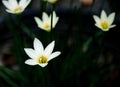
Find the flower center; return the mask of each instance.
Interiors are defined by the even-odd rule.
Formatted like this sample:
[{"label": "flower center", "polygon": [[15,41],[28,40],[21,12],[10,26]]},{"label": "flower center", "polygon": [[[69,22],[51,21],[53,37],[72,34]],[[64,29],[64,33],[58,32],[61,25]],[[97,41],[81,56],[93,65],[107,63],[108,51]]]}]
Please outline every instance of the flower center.
[{"label": "flower center", "polygon": [[14,12],[19,14],[21,11],[22,9],[23,11],[23,7],[21,6],[19,6],[15,8],[14,11]]},{"label": "flower center", "polygon": [[48,62],[48,58],[42,55],[43,56],[39,57],[37,62],[40,64],[43,63],[47,63]]},{"label": "flower center", "polygon": [[44,27],[48,32],[50,29],[50,24],[49,23],[45,23],[44,26]]},{"label": "flower center", "polygon": [[107,22],[105,21],[104,20],[101,24],[102,28],[104,29],[108,29],[109,26]]}]

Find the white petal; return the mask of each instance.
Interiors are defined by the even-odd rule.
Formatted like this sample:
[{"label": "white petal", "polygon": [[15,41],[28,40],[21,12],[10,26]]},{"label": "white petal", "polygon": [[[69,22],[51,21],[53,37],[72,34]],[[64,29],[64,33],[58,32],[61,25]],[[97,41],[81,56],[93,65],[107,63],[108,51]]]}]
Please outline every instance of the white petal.
[{"label": "white petal", "polygon": [[54,58],[60,55],[62,53],[58,51],[53,53],[52,53],[49,58],[48,61],[49,61]]},{"label": "white petal", "polygon": [[94,15],[93,17],[96,23],[100,24],[100,22],[101,22],[99,17]]},{"label": "white petal", "polygon": [[22,6],[24,9],[26,6],[26,4],[27,0],[20,0],[19,2],[19,6]]},{"label": "white petal", "polygon": [[27,0],[26,5],[25,3],[25,7],[26,7],[30,4],[31,0]]},{"label": "white petal", "polygon": [[[44,24],[43,21],[41,21],[38,17],[34,17],[34,18],[36,22],[38,27],[43,30],[47,30],[44,28]],[[46,21],[49,22],[49,21],[50,20]]]},{"label": "white petal", "polygon": [[103,28],[98,24],[95,24],[95,26],[101,29]]},{"label": "white petal", "polygon": [[101,15],[101,21],[107,20],[107,16],[104,10],[102,10]]},{"label": "white petal", "polygon": [[44,54],[47,56],[49,56],[52,52],[54,48],[55,42],[56,41],[52,41],[45,49]]},{"label": "white petal", "polygon": [[109,31],[110,28],[106,28],[108,29],[101,29],[104,31]]},{"label": "white petal", "polygon": [[38,57],[34,50],[29,48],[26,48],[24,49],[26,53],[30,58],[34,59],[38,58]]},{"label": "white petal", "polygon": [[40,26],[40,29],[43,25],[43,23],[38,17],[34,17],[35,20],[39,28]]},{"label": "white petal", "polygon": [[2,0],[3,3],[6,7],[7,8],[11,10],[12,9],[13,9],[11,5],[10,5],[8,1],[4,0]]},{"label": "white petal", "polygon": [[36,61],[32,59],[29,59],[25,61],[25,64],[32,65],[37,65],[37,62]]},{"label": "white petal", "polygon": [[110,25],[112,24],[115,18],[115,13],[111,13],[108,17],[108,21]]},{"label": "white petal", "polygon": [[19,3],[19,5],[23,6],[25,8],[28,6],[31,1],[32,0],[21,0]]},{"label": "white petal", "polygon": [[27,1],[28,0],[20,0],[19,5],[23,6]]},{"label": "white petal", "polygon": [[50,20],[48,15],[44,12],[43,11],[42,18],[43,22],[46,22]]},{"label": "white petal", "polygon": [[38,64],[42,67],[44,67],[48,65],[48,63],[43,63],[45,64]]},{"label": "white petal", "polygon": [[11,10],[6,9],[6,12],[14,14],[16,13]]},{"label": "white petal", "polygon": [[42,54],[44,49],[42,44],[41,41],[36,38],[35,37],[34,41],[33,45],[34,43],[34,48],[37,54],[41,55]]},{"label": "white petal", "polygon": [[57,23],[59,19],[59,17],[57,17],[55,11],[53,13],[53,22],[52,27],[54,28]]},{"label": "white petal", "polygon": [[18,6],[18,4],[17,0],[8,0],[11,7],[12,5],[14,8]]},{"label": "white petal", "polygon": [[20,12],[15,12],[11,10],[6,9],[7,12],[9,13],[16,14],[21,13],[25,10],[18,11]]},{"label": "white petal", "polygon": [[111,25],[110,28],[112,28],[116,26],[117,25]]}]

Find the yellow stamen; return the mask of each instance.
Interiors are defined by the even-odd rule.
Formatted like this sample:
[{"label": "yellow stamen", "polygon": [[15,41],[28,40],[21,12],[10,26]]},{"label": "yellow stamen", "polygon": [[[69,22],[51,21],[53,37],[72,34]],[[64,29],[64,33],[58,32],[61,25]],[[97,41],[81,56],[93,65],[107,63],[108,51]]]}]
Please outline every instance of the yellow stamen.
[{"label": "yellow stamen", "polygon": [[49,62],[48,61],[48,58],[42,55],[43,56],[39,57],[37,62],[40,64],[45,63]]},{"label": "yellow stamen", "polygon": [[21,6],[19,6],[15,8],[14,11],[16,13],[20,13],[21,11],[22,9],[23,11],[23,7]]},{"label": "yellow stamen", "polygon": [[49,31],[51,27],[49,23],[45,23],[44,26],[44,28],[48,31]]},{"label": "yellow stamen", "polygon": [[103,29],[108,29],[109,25],[108,26],[108,22],[104,21],[100,23],[102,24],[101,25]]}]

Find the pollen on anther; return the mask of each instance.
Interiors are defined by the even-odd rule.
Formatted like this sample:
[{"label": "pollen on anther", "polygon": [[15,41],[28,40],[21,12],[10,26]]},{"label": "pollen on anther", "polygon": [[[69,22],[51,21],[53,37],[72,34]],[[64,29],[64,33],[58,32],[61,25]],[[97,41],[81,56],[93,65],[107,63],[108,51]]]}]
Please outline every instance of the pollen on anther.
[{"label": "pollen on anther", "polygon": [[104,29],[108,29],[109,26],[107,22],[105,21],[103,22],[101,22],[101,27]]},{"label": "pollen on anther", "polygon": [[45,23],[44,26],[45,29],[49,30],[50,28],[50,24],[49,23]]},{"label": "pollen on anther", "polygon": [[48,58],[42,55],[42,57],[41,55],[38,59],[38,63],[40,64],[49,62],[48,61]]}]

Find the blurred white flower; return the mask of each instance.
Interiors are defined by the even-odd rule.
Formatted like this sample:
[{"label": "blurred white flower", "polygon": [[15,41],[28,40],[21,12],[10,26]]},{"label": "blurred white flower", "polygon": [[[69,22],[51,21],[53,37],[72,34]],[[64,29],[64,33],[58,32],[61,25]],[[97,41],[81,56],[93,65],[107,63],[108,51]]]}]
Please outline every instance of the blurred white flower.
[{"label": "blurred white flower", "polygon": [[115,18],[115,13],[114,12],[112,13],[107,17],[107,15],[103,9],[101,13],[101,18],[99,18],[99,17],[94,15],[93,17],[96,23],[95,26],[96,26],[104,31],[107,31],[111,28],[115,27],[117,25],[112,25],[113,22]]},{"label": "blurred white flower", "polygon": [[42,1],[46,1],[53,4],[57,2],[57,0],[44,0]]},{"label": "blurred white flower", "polygon": [[33,45],[34,43],[34,49],[28,48],[24,48],[24,49],[26,53],[31,59],[26,60],[25,63],[29,65],[41,65],[39,66],[44,67],[49,63],[47,62],[54,58],[60,55],[62,53],[58,51],[53,53],[52,52],[54,48],[55,42],[56,41],[52,41],[44,50],[43,44],[36,38],[35,37],[34,41]]},{"label": "blurred white flower", "polygon": [[[40,28],[46,31],[50,32],[51,30],[51,14],[49,17],[44,11],[42,15],[42,20],[37,17],[34,17],[35,20],[39,28]],[[56,25],[59,19],[59,17],[57,17],[55,11],[53,11],[53,17],[52,21],[53,19],[52,23],[52,27],[53,29]]]},{"label": "blurred white flower", "polygon": [[19,14],[23,12],[30,2],[32,0],[20,0],[18,3],[17,0],[2,0],[3,4],[5,5],[7,9],[5,10],[9,13],[15,14]]}]

